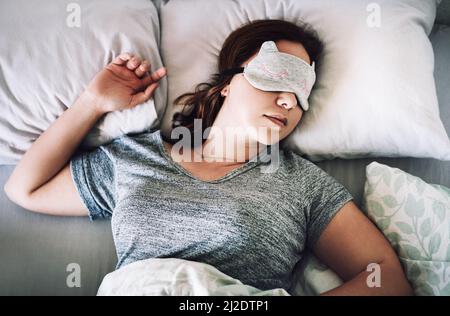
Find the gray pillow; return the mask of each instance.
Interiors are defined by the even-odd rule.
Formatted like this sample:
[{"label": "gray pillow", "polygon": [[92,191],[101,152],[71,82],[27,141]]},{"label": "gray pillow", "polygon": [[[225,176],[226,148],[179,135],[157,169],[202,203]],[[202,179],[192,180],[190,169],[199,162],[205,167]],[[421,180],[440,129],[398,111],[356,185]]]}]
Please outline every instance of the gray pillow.
[{"label": "gray pillow", "polygon": [[[33,1],[21,0],[2,0],[0,12],[0,26],[2,33],[0,44],[0,164],[16,163],[36,138],[52,124],[67,108],[71,106],[95,75],[100,70],[122,52],[133,52],[151,61],[153,71],[163,66],[159,51],[160,37],[160,29],[158,13],[153,3],[147,0],[130,0],[125,2],[117,0],[79,0],[75,2],[52,0]],[[130,110],[110,113],[100,120],[82,144],[88,147],[97,146],[126,133],[136,133],[147,130],[159,125],[158,117],[162,117],[166,107],[167,81],[164,77],[154,95],[148,102]]]}]

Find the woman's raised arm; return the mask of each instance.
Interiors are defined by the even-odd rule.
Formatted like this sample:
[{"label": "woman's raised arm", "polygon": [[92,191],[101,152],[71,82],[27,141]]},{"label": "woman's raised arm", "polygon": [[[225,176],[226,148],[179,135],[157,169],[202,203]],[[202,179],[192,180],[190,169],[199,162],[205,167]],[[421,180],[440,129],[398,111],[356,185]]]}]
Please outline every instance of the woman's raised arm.
[{"label": "woman's raised arm", "polygon": [[[17,165],[4,187],[6,193],[12,201],[28,209],[44,213],[54,214],[57,208],[71,202],[79,204],[67,208],[69,215],[85,215],[86,211],[81,202],[76,200],[75,189],[68,171],[68,163],[71,157],[83,139],[101,117],[108,112],[131,108],[147,101],[158,86],[158,81],[166,74],[165,67],[161,68],[150,75],[150,64],[130,54],[122,54],[98,73],[75,103],[68,109],[36,140]],[[51,200],[55,205],[51,205]]]}]

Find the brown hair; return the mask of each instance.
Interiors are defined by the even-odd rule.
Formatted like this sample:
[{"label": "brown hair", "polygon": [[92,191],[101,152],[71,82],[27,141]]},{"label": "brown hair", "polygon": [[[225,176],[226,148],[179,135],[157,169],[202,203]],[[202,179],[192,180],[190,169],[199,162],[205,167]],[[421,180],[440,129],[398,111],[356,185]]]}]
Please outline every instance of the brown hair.
[{"label": "brown hair", "polygon": [[194,137],[194,119],[202,119],[202,136],[205,129],[212,126],[224,102],[224,98],[221,94],[222,89],[230,83],[234,75],[224,75],[223,72],[231,68],[239,67],[252,56],[257,53],[264,42],[270,40],[274,41],[283,40],[287,40],[297,42],[303,45],[312,61],[317,61],[323,50],[323,44],[318,38],[317,33],[308,25],[304,23],[299,25],[283,20],[256,20],[245,24],[231,33],[225,41],[220,52],[218,66],[218,73],[213,74],[208,82],[198,84],[195,88],[195,92],[186,93],[178,97],[174,100],[174,104],[179,105],[184,105],[182,111],[174,114],[173,119],[172,128],[183,126],[188,128],[191,132],[192,137]]}]

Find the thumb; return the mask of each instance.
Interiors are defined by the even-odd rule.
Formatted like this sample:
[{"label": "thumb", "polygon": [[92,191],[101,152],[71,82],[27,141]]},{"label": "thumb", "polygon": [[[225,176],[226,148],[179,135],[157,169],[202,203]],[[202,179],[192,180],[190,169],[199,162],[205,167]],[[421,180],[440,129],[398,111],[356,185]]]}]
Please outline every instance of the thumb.
[{"label": "thumb", "polygon": [[130,107],[134,107],[147,101],[151,98],[154,92],[159,85],[159,84],[160,83],[156,82],[147,87],[144,91],[134,94],[130,103]]}]

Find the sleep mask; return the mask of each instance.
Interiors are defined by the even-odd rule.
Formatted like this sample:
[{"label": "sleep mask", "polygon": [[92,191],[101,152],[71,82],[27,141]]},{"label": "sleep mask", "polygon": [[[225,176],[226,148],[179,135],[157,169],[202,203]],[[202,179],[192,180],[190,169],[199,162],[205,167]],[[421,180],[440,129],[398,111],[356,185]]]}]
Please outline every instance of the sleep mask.
[{"label": "sleep mask", "polygon": [[251,85],[258,89],[265,91],[282,91],[291,92],[296,95],[298,103],[305,112],[309,109],[308,97],[316,80],[315,67],[315,62],[310,65],[302,59],[296,56],[290,54],[279,52],[277,47],[274,41],[265,41],[262,45],[260,50],[256,57],[252,60],[244,67],[231,68],[222,72],[221,75],[231,75],[244,72],[244,76]]}]

